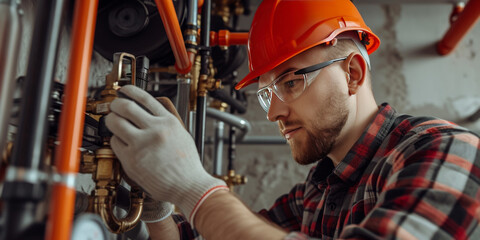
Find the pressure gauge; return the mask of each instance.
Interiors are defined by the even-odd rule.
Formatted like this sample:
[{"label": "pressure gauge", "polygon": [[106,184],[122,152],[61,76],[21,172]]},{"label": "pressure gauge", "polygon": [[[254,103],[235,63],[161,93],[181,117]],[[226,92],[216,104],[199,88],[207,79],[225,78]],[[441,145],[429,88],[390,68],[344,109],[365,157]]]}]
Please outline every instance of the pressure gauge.
[{"label": "pressure gauge", "polygon": [[84,213],[75,218],[73,225],[71,240],[108,240],[108,232],[102,220],[98,215],[90,213]]}]

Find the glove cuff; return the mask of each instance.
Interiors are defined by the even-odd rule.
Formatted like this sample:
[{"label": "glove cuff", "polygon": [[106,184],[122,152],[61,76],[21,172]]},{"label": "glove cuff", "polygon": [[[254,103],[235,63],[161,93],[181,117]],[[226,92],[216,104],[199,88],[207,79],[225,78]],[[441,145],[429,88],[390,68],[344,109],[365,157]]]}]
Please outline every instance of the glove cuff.
[{"label": "glove cuff", "polygon": [[197,211],[205,200],[212,194],[217,191],[223,189],[228,189],[226,184],[222,179],[215,178],[210,175],[206,174],[201,178],[197,178],[196,181],[189,184],[181,185],[186,189],[179,189],[178,193],[179,193],[176,203],[188,219],[193,228],[194,222],[194,218]]}]

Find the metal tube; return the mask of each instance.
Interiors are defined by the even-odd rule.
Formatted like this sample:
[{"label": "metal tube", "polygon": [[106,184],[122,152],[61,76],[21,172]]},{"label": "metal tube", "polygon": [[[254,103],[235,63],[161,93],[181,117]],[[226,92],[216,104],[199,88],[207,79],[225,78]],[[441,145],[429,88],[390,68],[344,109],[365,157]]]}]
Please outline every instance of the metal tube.
[{"label": "metal tube", "polygon": [[[236,144],[253,145],[283,145],[287,144],[286,139],[280,136],[245,136],[243,140],[241,141],[237,141]],[[205,143],[208,144],[215,144],[215,140],[211,137],[207,137]],[[223,138],[224,143],[228,143],[229,139],[227,138]]]},{"label": "metal tube", "polygon": [[187,74],[190,70],[192,66],[192,62],[189,55],[187,53],[182,34],[178,20],[172,0],[155,0],[158,9],[166,32],[168,38],[174,54],[176,62],[175,66],[178,72],[182,74]]},{"label": "metal tube", "polygon": [[205,130],[206,108],[206,96],[198,96],[197,101],[196,123],[195,126],[195,136],[196,144],[200,157],[201,162],[203,163],[204,155],[204,148]]},{"label": "metal tube", "polygon": [[206,111],[206,100],[207,96],[206,83],[208,79],[209,75],[208,63],[210,56],[211,51],[210,48],[209,38],[211,14],[211,0],[205,0],[202,9],[201,37],[201,45],[200,49],[201,61],[200,75],[198,85],[197,107],[197,111],[195,129],[195,137],[197,148],[199,152],[201,161],[203,164],[204,154],[205,125]]},{"label": "metal tube", "polygon": [[19,47],[20,47],[20,39],[22,31],[22,25],[19,9],[19,1],[15,0],[11,0],[7,1],[0,1],[0,109],[2,109],[2,113],[0,115],[0,151],[4,149],[10,117],[10,113],[15,83],[15,78]]},{"label": "metal tube", "polygon": [[187,24],[190,25],[197,26],[198,17],[198,0],[189,0],[189,6],[188,11]]},{"label": "metal tube", "polygon": [[214,108],[207,108],[206,115],[207,116],[226,123],[239,129],[241,131],[237,134],[236,135],[237,141],[242,141],[244,137],[251,129],[251,124],[245,119],[235,115],[228,113],[220,111]]},{"label": "metal tube", "polygon": [[189,100],[190,94],[190,87],[191,79],[186,77],[186,75],[178,75],[177,78],[177,92],[176,101],[175,105],[180,116],[186,127],[188,123],[189,104],[190,100],[190,98]]},{"label": "metal tube", "polygon": [[[87,89],[90,64],[93,47],[93,43],[98,4],[98,0],[83,0],[81,1],[75,1],[75,8],[71,40],[70,59],[67,76],[68,81],[65,87],[65,99],[60,118],[59,135],[60,145],[56,148],[55,159],[55,163],[60,179],[74,179],[78,171],[80,163],[80,154],[79,149],[81,145],[83,132]],[[57,181],[53,186],[46,232],[45,239],[50,240],[54,239],[58,240],[70,238],[75,196],[75,186],[67,181]]]},{"label": "metal tube", "polygon": [[49,1],[40,2],[37,9],[26,78],[21,106],[19,130],[14,144],[11,163],[8,168],[2,195],[5,201],[5,225],[4,239],[15,239],[31,225],[35,222],[35,216],[36,204],[45,197],[46,189],[46,180],[41,172],[42,162],[45,154],[48,119],[47,121],[51,91],[53,83],[54,73],[61,26],[61,22],[65,4],[65,0]]},{"label": "metal tube", "polygon": [[214,142],[215,146],[215,152],[213,166],[214,164],[213,174],[218,175],[222,175],[222,171],[223,151],[223,146],[224,126],[224,122],[222,121],[216,121],[215,134]]},{"label": "metal tube", "polygon": [[437,45],[437,52],[441,55],[446,55],[453,51],[458,44],[463,38],[471,29],[473,27],[480,17],[480,0],[470,0],[466,5],[463,11],[459,15],[457,19],[452,23],[449,29],[446,33],[442,39]]}]

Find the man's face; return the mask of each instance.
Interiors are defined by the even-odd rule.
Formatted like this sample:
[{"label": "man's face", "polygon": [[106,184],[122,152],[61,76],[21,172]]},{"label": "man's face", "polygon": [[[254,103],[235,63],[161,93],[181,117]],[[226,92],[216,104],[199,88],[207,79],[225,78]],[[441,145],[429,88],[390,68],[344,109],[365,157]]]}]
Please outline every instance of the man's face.
[{"label": "man's face", "polygon": [[[298,98],[290,102],[282,102],[274,93],[271,101],[271,105],[267,116],[270,121],[278,121],[279,129],[282,134],[287,140],[291,148],[294,159],[299,163],[304,165],[312,163],[327,156],[335,146],[336,140],[348,119],[349,112],[347,103],[348,93],[344,72],[341,67],[341,63],[336,63],[321,70],[319,74]],[[269,72],[265,74],[260,78],[259,87],[265,86],[271,82],[279,75],[289,69],[297,70],[320,62],[326,61],[331,59],[326,59],[319,54],[318,49],[312,49],[298,55]]]}]

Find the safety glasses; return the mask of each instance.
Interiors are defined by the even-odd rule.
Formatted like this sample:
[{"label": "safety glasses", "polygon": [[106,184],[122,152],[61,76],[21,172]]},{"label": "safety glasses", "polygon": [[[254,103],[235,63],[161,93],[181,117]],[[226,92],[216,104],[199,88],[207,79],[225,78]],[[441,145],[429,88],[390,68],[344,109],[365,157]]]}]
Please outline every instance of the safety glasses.
[{"label": "safety glasses", "polygon": [[269,109],[271,104],[272,95],[274,92],[280,100],[284,102],[289,102],[294,100],[300,96],[311,83],[317,77],[320,72],[320,70],[336,62],[345,60],[348,57],[343,57],[316,64],[296,71],[291,71],[283,74],[278,77],[272,82],[268,85],[262,88],[257,91],[257,96],[262,107],[267,113]]}]

